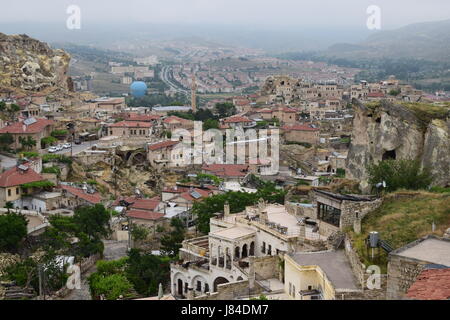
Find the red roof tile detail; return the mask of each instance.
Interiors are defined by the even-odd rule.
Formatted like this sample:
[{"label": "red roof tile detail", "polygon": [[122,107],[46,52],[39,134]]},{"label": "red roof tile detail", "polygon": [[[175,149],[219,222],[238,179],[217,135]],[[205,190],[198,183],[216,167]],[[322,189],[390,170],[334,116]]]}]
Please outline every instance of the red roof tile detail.
[{"label": "red roof tile detail", "polygon": [[142,210],[128,210],[126,214],[128,217],[140,219],[149,220],[156,220],[160,219],[164,217],[164,214],[162,213],[150,211]]},{"label": "red roof tile detail", "polygon": [[224,123],[234,123],[249,122],[253,122],[249,118],[240,116],[232,116],[223,120]]},{"label": "red roof tile detail", "polygon": [[173,146],[179,143],[179,141],[168,140],[166,141],[161,142],[154,144],[148,146],[149,150],[154,151],[156,150],[165,148]]},{"label": "red roof tile detail", "polygon": [[41,181],[46,180],[31,168],[29,166],[28,170],[24,171],[16,167],[13,167],[0,175],[0,187],[7,187],[18,186],[27,183]]},{"label": "red roof tile detail", "polygon": [[412,285],[407,292],[406,296],[412,299],[423,300],[446,300],[450,299],[450,268],[446,268],[444,269],[431,269],[423,270],[418,276],[415,281]]},{"label": "red roof tile detail", "polygon": [[155,197],[150,199],[146,199],[133,197],[127,197],[116,200],[113,204],[113,205],[119,205],[119,200],[125,200],[126,202],[131,203],[130,208],[135,209],[146,210],[151,211],[156,210],[160,202],[160,198],[159,197]]},{"label": "red roof tile detail", "polygon": [[42,132],[45,128],[46,127],[53,124],[54,122],[53,120],[43,119],[35,119],[38,120],[34,123],[30,125],[25,125],[22,121],[13,123],[1,129],[0,130],[0,134],[7,133],[37,133]]},{"label": "red roof tile detail", "polygon": [[85,193],[85,191],[79,188],[74,187],[65,185],[60,185],[61,189],[65,190],[73,195],[78,197],[88,202],[93,204],[97,204],[101,202],[102,201],[102,197],[101,196],[98,192],[92,193],[94,194]]}]

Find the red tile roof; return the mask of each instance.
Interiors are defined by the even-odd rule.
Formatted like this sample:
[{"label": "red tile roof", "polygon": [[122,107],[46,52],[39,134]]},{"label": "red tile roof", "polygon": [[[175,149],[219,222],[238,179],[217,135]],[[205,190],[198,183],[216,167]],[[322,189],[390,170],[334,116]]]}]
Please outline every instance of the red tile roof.
[{"label": "red tile roof", "polygon": [[381,92],[370,92],[372,93],[368,93],[367,97],[371,97],[382,98],[386,96]]},{"label": "red tile roof", "polygon": [[153,126],[153,124],[149,122],[133,121],[122,121],[109,125],[109,127],[130,128],[149,128]]},{"label": "red tile roof", "polygon": [[124,119],[125,119],[128,121],[135,121],[150,122],[156,120],[158,120],[162,117],[157,115],[143,114],[129,113],[125,115]]},{"label": "red tile roof", "polygon": [[159,197],[155,197],[150,199],[139,198],[135,197],[127,197],[116,200],[113,204],[113,205],[119,205],[119,200],[125,200],[126,202],[131,203],[130,208],[151,211],[156,210],[160,202],[160,198]]},{"label": "red tile roof", "polygon": [[21,170],[17,167],[13,167],[0,175],[0,187],[8,187],[17,186],[28,183],[46,180],[44,178],[32,169],[33,168],[28,167],[28,170],[24,171]]},{"label": "red tile roof", "polygon": [[430,269],[424,270],[417,276],[416,280],[408,290],[406,296],[412,299],[423,300],[446,300],[450,299],[450,268],[443,269]]},{"label": "red tile roof", "polygon": [[224,123],[234,123],[249,122],[253,122],[249,118],[240,116],[232,116],[223,120]]},{"label": "red tile roof", "polygon": [[60,185],[61,189],[65,190],[69,193],[82,199],[88,202],[93,204],[97,204],[101,202],[102,200],[100,193],[96,192],[92,194],[87,193],[83,190],[82,189],[66,185]]},{"label": "red tile roof", "polygon": [[164,213],[155,212],[151,211],[141,210],[128,210],[126,214],[128,217],[140,219],[149,220],[156,220],[160,219],[164,217]]},{"label": "red tile roof", "polygon": [[179,141],[169,140],[161,142],[154,144],[148,146],[149,150],[154,151],[160,149],[161,149],[173,146],[179,143]]},{"label": "red tile roof", "polygon": [[37,133],[41,132],[48,126],[53,124],[54,122],[53,120],[43,119],[37,119],[36,117],[36,122],[30,125],[26,125],[21,121],[13,123],[1,129],[0,130],[0,134],[7,133]]},{"label": "red tile roof", "polygon": [[[207,197],[213,193],[212,191],[203,190],[198,188],[193,188],[193,190],[188,189],[188,191],[182,193],[180,196],[189,201],[199,201]],[[201,198],[198,199],[193,197],[190,192],[194,192],[195,191],[201,195]]]},{"label": "red tile roof", "polygon": [[182,123],[188,123],[193,121],[191,120],[190,120],[182,118],[175,116],[169,116],[163,120],[163,123],[169,124],[170,123],[175,123],[179,122]]},{"label": "red tile roof", "polygon": [[297,124],[298,125],[287,126],[287,125],[282,127],[283,130],[288,131],[292,130],[297,131],[319,131],[319,128],[313,128],[307,125]]},{"label": "red tile roof", "polygon": [[214,164],[210,165],[204,165],[201,170],[207,171],[217,176],[224,177],[243,177],[247,175],[249,166],[248,165],[236,164]]}]

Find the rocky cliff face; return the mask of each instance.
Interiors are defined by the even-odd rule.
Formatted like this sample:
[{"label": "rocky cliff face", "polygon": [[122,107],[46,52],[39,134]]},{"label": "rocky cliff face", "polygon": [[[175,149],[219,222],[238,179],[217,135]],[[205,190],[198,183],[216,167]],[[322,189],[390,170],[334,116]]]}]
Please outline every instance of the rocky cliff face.
[{"label": "rocky cliff face", "polygon": [[377,104],[355,105],[355,116],[353,124],[352,141],[347,159],[347,169],[349,178],[361,180],[361,189],[367,191],[369,187],[367,182],[368,176],[366,166],[372,163],[376,163],[382,160],[391,158],[400,159],[419,159],[423,166],[430,167],[435,177],[434,184],[443,186],[450,185],[450,143],[449,139],[450,123],[447,107],[443,107],[436,112],[427,113],[427,107],[423,105],[419,108],[382,102]]},{"label": "rocky cliff face", "polygon": [[68,88],[68,78],[67,74],[69,65],[70,57],[67,53],[62,50],[53,50],[47,44],[31,38],[26,35],[12,35],[10,36],[0,33],[0,88],[18,88],[31,91],[40,91],[48,87],[58,87],[67,91]]}]

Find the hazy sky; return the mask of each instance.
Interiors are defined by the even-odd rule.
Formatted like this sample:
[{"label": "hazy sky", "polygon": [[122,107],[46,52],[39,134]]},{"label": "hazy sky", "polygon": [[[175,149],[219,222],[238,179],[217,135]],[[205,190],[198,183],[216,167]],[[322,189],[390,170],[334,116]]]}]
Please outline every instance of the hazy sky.
[{"label": "hazy sky", "polygon": [[351,26],[358,27],[365,26],[367,18],[366,8],[370,5],[378,5],[381,9],[382,28],[394,28],[416,22],[450,19],[450,0],[444,0],[158,0],[16,0],[1,0],[1,23],[18,22],[44,22],[61,23],[64,27],[67,17],[66,8],[73,3],[81,8],[82,20],[90,23],[95,22],[108,24],[113,23],[130,23],[134,22],[192,24],[202,23],[226,25],[230,24],[266,26]]}]

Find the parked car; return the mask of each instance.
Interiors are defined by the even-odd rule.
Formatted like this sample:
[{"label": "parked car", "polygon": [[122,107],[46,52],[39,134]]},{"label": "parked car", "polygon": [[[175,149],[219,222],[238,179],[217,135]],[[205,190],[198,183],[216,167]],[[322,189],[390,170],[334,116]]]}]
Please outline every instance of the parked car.
[{"label": "parked car", "polygon": [[68,149],[72,148],[71,147],[71,144],[69,143],[65,143],[64,145],[63,143],[63,148]]},{"label": "parked car", "polygon": [[78,138],[77,138],[74,140],[75,144],[81,144],[81,140]]},{"label": "parked car", "polygon": [[51,153],[57,152],[59,150],[57,148],[52,146],[53,147],[48,148],[48,152]]},{"label": "parked car", "polygon": [[56,146],[57,150],[59,151],[63,150],[63,148],[61,144],[60,144]]}]

